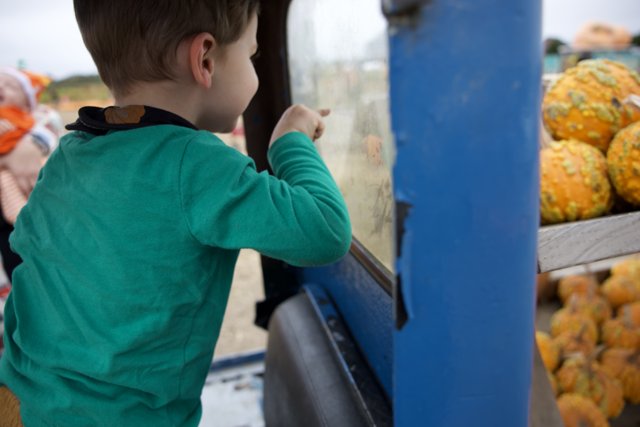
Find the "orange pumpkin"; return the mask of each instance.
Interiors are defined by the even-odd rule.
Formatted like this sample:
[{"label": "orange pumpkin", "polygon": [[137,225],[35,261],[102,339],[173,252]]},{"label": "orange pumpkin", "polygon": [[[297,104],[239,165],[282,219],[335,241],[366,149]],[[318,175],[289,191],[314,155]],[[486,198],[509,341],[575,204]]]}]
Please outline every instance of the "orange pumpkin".
[{"label": "orange pumpkin", "polygon": [[604,413],[607,418],[615,418],[619,416],[623,410],[625,403],[623,386],[618,380],[609,376],[601,368],[595,372],[592,381],[592,396],[595,396],[594,401]]},{"label": "orange pumpkin", "polygon": [[573,294],[568,301],[568,305],[578,312],[587,315],[599,326],[606,320],[610,319],[612,316],[612,309],[608,301],[603,296],[594,294],[589,295]]},{"label": "orange pumpkin", "polygon": [[611,271],[611,275],[623,275],[632,278],[636,279],[640,282],[640,257],[634,256],[617,262],[612,266]]},{"label": "orange pumpkin", "polygon": [[598,283],[594,276],[590,275],[584,275],[569,275],[561,278],[558,283],[558,296],[564,305],[569,299],[571,295],[576,294],[584,295],[595,294],[599,292]]},{"label": "orange pumpkin", "polygon": [[614,348],[605,350],[601,356],[601,365],[603,370],[613,377],[619,380],[622,384],[625,398],[634,404],[640,403],[640,352],[629,349]]},{"label": "orange pumpkin", "polygon": [[587,396],[589,389],[589,377],[590,373],[588,369],[592,366],[592,362],[588,362],[589,358],[574,355],[563,362],[556,374],[558,385],[561,391],[567,393],[578,393]]},{"label": "orange pumpkin", "polygon": [[581,354],[587,357],[591,356],[594,352],[596,347],[596,342],[587,336],[586,328],[584,328],[580,331],[567,331],[562,333],[553,339],[559,349],[561,358],[565,358],[570,357],[575,354]]},{"label": "orange pumpkin", "polygon": [[603,323],[601,332],[602,340],[606,347],[611,348],[626,348],[634,350],[640,349],[640,330],[627,321],[619,317],[608,320]]},{"label": "orange pumpkin", "polygon": [[599,357],[601,367],[607,374],[614,378],[618,378],[624,369],[625,366],[628,362],[628,357],[635,353],[635,351],[630,349],[618,348],[610,348],[604,350]]},{"label": "orange pumpkin", "polygon": [[565,427],[609,427],[610,425],[602,412],[598,408],[594,402],[585,397],[575,393],[567,393],[561,395],[557,400],[558,408]]},{"label": "orange pumpkin", "polygon": [[614,136],[619,130],[640,119],[640,111],[623,101],[631,94],[640,94],[640,76],[623,64],[608,60],[598,59],[582,61],[575,66],[565,71],[562,76],[551,85],[544,96],[543,105],[543,117],[545,125],[555,139],[576,139],[592,145],[605,152]]},{"label": "orange pumpkin", "polygon": [[569,393],[578,393],[593,400],[607,417],[614,418],[620,414],[624,406],[624,398],[622,386],[613,378],[608,375],[602,368],[599,363],[578,355],[564,361],[561,367],[557,371],[556,376],[560,389]]},{"label": "orange pumpkin", "polygon": [[540,156],[541,180],[541,195],[540,206],[542,223],[548,224],[592,218],[606,214],[612,205],[613,201],[610,183],[608,182],[606,159],[600,151],[590,145],[577,141],[558,141],[541,150]]},{"label": "orange pumpkin", "polygon": [[607,161],[609,176],[617,194],[628,203],[636,206],[640,206],[640,122],[635,122],[618,132],[611,143],[607,153]]},{"label": "orange pumpkin", "polygon": [[620,306],[640,300],[640,286],[635,282],[626,276],[620,275],[614,275],[606,279],[600,288],[601,292],[609,302],[612,308],[616,309]]},{"label": "orange pumpkin", "polygon": [[585,337],[595,343],[598,341],[598,331],[597,326],[590,316],[579,311],[574,307],[568,306],[557,311],[552,315],[550,320],[551,328],[551,336],[556,337],[567,331],[580,332],[584,331]]},{"label": "orange pumpkin", "polygon": [[549,372],[553,372],[558,365],[560,356],[560,349],[558,345],[547,333],[540,331],[536,331],[535,336],[539,351],[544,365]]}]

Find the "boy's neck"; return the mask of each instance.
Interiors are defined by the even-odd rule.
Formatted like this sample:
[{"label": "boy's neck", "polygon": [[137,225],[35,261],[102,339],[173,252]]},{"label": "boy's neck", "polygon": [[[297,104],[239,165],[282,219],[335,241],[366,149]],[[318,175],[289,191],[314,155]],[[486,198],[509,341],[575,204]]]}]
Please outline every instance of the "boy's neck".
[{"label": "boy's neck", "polygon": [[171,112],[187,120],[198,127],[197,119],[199,115],[197,108],[198,103],[193,92],[176,82],[149,82],[139,84],[127,94],[123,96],[115,96],[115,105],[122,107],[130,105],[145,105]]}]

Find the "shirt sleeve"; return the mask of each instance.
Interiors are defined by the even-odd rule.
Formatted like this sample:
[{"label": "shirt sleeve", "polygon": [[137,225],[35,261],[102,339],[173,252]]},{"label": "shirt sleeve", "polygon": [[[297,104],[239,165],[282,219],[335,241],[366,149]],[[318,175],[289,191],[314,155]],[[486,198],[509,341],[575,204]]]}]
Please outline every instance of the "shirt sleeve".
[{"label": "shirt sleeve", "polygon": [[337,186],[310,139],[302,133],[294,132],[283,136],[273,144],[268,154],[275,177],[265,172],[258,173],[252,160],[216,139],[195,138],[187,144],[181,164],[179,185],[182,206],[190,232],[201,244],[230,249],[252,248],[268,256],[299,266],[312,266],[335,262],[348,251],[351,241],[351,227],[345,203]]}]

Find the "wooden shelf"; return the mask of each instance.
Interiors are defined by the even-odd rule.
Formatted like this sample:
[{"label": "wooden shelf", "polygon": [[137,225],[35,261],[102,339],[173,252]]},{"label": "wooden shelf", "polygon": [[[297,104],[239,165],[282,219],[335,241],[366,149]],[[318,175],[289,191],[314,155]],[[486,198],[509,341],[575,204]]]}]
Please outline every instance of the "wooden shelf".
[{"label": "wooden shelf", "polygon": [[538,233],[538,266],[539,272],[551,271],[624,255],[640,252],[640,212],[633,212],[594,219],[541,227]]}]

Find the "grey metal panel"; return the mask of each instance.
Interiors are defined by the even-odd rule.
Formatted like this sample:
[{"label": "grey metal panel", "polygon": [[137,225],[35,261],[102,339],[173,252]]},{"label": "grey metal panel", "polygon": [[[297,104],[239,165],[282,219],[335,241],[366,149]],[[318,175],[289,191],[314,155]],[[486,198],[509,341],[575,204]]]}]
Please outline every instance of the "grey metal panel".
[{"label": "grey metal panel", "polygon": [[349,384],[342,375],[330,345],[306,294],[300,294],[281,304],[272,316],[269,326],[269,337],[265,362],[264,395],[264,414],[267,427],[344,427],[367,426],[364,417],[358,410]]}]

